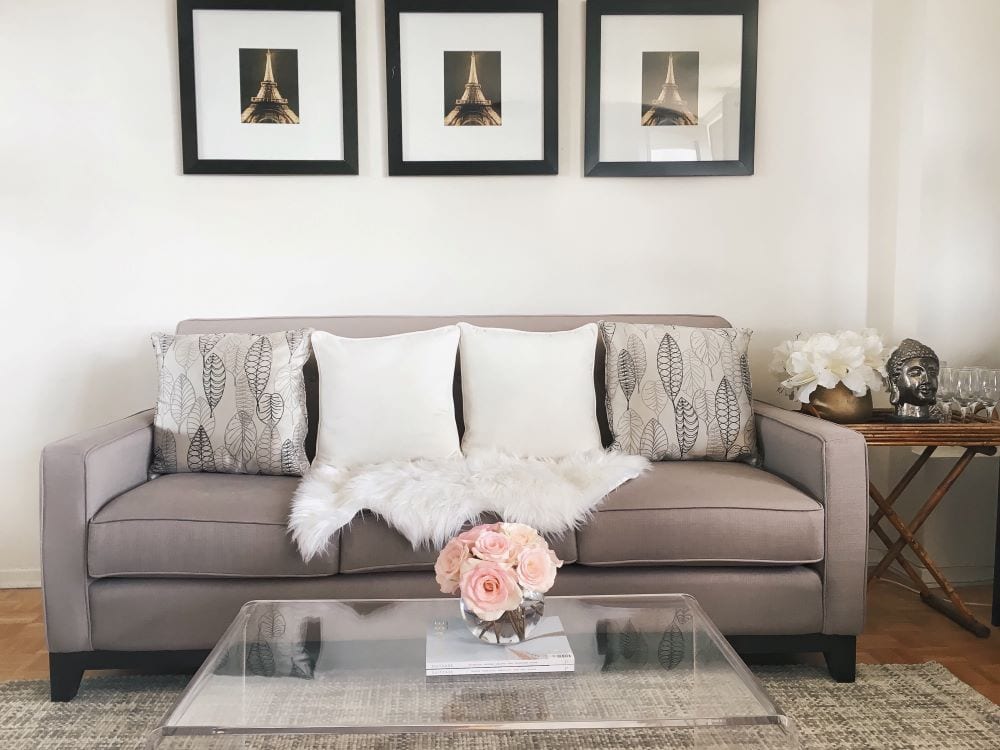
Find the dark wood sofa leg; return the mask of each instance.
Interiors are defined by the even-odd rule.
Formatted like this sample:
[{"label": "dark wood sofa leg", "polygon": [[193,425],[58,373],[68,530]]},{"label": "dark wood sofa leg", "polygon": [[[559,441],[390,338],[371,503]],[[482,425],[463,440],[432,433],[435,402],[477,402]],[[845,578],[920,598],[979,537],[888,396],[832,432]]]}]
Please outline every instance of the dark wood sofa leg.
[{"label": "dark wood sofa leg", "polygon": [[49,658],[50,684],[50,696],[52,702],[66,702],[71,700],[77,695],[85,669],[83,660],[78,653],[50,653]]},{"label": "dark wood sofa leg", "polygon": [[823,651],[826,663],[831,677],[838,682],[845,683],[853,683],[856,678],[856,636],[828,636],[830,646]]}]

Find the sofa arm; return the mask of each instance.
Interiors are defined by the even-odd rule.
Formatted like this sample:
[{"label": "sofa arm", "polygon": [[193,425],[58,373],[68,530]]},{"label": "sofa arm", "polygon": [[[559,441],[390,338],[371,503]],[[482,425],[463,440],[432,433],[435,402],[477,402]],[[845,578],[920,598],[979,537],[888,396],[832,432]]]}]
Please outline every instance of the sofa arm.
[{"label": "sofa arm", "polygon": [[109,424],[48,445],[41,452],[41,552],[43,599],[49,652],[61,653],[91,650],[88,595],[87,552],[87,523],[106,502],[128,490],[147,481],[152,445],[153,410],[148,410]]},{"label": "sofa arm", "polygon": [[824,614],[823,632],[828,634],[855,635],[862,631],[864,617],[868,536],[868,455],[866,441],[859,433],[834,423],[755,401],[756,422],[764,469],[782,478],[806,492],[825,506],[824,560],[819,566],[823,580]]}]

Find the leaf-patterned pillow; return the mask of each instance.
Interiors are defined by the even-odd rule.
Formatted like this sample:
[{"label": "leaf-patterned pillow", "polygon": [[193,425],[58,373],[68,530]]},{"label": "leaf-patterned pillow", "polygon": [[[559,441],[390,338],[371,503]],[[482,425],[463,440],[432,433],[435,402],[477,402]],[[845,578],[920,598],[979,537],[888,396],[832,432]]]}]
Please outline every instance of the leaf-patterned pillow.
[{"label": "leaf-patterned pillow", "polygon": [[614,438],[613,448],[655,461],[703,459],[725,461],[756,461],[757,449],[748,354],[751,331],[747,329],[686,327],[601,321],[600,327],[606,350],[606,405],[609,424]]},{"label": "leaf-patterned pillow", "polygon": [[160,333],[151,335],[159,373],[159,391],[154,422],[153,460],[150,471],[157,473],[204,472],[281,475],[302,475],[309,465],[304,446],[307,429],[306,397],[303,367],[309,357],[311,328],[267,334],[225,334],[175,335]]}]

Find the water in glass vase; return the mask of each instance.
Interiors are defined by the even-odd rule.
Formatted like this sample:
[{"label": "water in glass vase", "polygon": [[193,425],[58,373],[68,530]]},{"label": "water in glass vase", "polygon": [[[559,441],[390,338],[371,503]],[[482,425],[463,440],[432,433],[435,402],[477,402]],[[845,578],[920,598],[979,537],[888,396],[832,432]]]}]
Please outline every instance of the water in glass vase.
[{"label": "water in glass vase", "polygon": [[521,603],[517,609],[505,612],[495,621],[483,620],[460,598],[460,609],[463,620],[473,634],[483,642],[502,645],[520,643],[527,639],[542,618],[544,609],[544,594],[532,591],[524,591]]}]

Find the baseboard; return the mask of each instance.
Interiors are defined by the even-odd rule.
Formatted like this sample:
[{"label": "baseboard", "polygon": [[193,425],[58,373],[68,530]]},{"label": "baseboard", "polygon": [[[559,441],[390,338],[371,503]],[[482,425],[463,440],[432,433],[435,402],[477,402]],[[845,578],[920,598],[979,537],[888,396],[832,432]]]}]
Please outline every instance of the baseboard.
[{"label": "baseboard", "polygon": [[[994,568],[992,564],[976,563],[951,564],[938,562],[938,568],[941,572],[953,585],[978,585],[992,583]],[[937,585],[933,577],[909,550],[905,550],[904,554],[907,561],[919,571],[924,582],[933,587]],[[868,567],[869,571],[873,568],[877,561],[881,559],[885,551],[885,547],[876,540],[872,540],[868,552]],[[886,573],[902,581],[909,581],[895,561]]]},{"label": "baseboard", "polygon": [[7,588],[38,588],[41,584],[41,577],[39,569],[0,569],[0,589]]},{"label": "baseboard", "polygon": [[[939,568],[942,573],[953,585],[979,585],[992,583],[993,567],[985,565],[959,565],[953,566],[943,565]],[[921,575],[925,582],[933,587],[936,583],[932,575],[927,570],[922,570]]]},{"label": "baseboard", "polygon": [[[965,586],[988,585],[992,583],[992,567],[982,568],[967,566],[960,566],[941,569],[947,579],[956,586]],[[893,565],[881,578],[896,582],[909,587],[914,585],[901,570],[896,569]],[[920,570],[921,577],[934,593],[940,590],[935,580],[927,571]],[[873,567],[869,566],[869,573]]]}]

